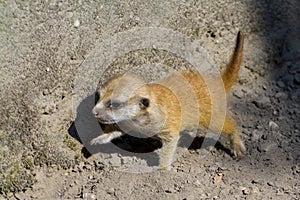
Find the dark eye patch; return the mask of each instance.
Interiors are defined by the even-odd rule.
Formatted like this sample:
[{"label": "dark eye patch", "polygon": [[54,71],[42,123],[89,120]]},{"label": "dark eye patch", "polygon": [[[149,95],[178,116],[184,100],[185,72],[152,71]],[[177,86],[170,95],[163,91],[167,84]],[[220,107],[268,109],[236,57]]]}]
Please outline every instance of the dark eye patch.
[{"label": "dark eye patch", "polygon": [[106,106],[107,108],[112,109],[117,109],[121,108],[124,104],[124,103],[117,101],[113,101],[109,100],[108,102],[107,100]]},{"label": "dark eye patch", "polygon": [[150,103],[150,100],[147,98],[142,98],[140,101],[144,108],[145,108],[149,107]]}]

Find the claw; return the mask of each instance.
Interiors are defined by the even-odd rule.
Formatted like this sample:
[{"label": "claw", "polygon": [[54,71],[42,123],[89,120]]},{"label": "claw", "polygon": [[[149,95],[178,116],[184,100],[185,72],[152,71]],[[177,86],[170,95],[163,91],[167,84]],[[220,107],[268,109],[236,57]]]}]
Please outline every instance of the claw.
[{"label": "claw", "polygon": [[239,144],[236,143],[232,145],[233,153],[234,157],[240,158],[243,157],[246,151],[246,149],[242,141],[241,140]]}]

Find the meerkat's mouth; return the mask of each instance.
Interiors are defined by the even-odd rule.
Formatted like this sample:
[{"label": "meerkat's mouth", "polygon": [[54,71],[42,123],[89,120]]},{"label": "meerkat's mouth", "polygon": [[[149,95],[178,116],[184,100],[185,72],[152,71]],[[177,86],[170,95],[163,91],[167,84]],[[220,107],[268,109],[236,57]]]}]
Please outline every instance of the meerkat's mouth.
[{"label": "meerkat's mouth", "polygon": [[100,123],[107,124],[111,124],[115,123],[115,121],[110,119],[97,118]]},{"label": "meerkat's mouth", "polygon": [[111,124],[116,123],[114,119],[113,121],[113,119],[101,116],[95,116],[98,121],[103,124]]}]

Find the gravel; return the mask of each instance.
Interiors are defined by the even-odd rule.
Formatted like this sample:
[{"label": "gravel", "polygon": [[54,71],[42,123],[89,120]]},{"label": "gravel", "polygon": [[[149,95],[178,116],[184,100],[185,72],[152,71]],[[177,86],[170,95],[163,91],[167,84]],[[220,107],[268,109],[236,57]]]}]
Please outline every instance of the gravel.
[{"label": "gravel", "polygon": [[[0,3],[1,17],[0,30],[0,91],[0,195],[6,199],[188,199],[298,199],[300,195],[299,188],[300,158],[299,151],[300,88],[299,20],[300,6],[298,0],[278,1],[209,1],[205,0],[163,1],[129,1],[125,0],[113,2],[100,1],[71,3],[66,1],[12,1]],[[76,90],[75,77],[79,76],[100,74],[96,71],[83,71],[81,75],[76,74],[98,47],[99,43],[108,38],[111,45],[114,41],[110,38],[117,33],[143,27],[162,27],[180,32],[200,44],[208,53],[219,69],[223,68],[230,57],[238,29],[245,33],[245,52],[239,80],[229,95],[230,114],[238,123],[239,129],[248,151],[243,159],[236,160],[231,157],[228,149],[230,145],[226,137],[221,137],[216,145],[201,147],[202,138],[196,138],[191,148],[187,150],[181,147],[170,171],[160,171],[156,169],[161,144],[154,140],[137,140],[123,139],[110,145],[102,146],[96,152],[88,152],[76,138],[79,134],[71,124],[75,119],[74,101]],[[154,80],[174,69],[190,68],[191,64],[183,58],[171,52],[162,49],[156,44],[153,48],[131,51],[114,59],[105,73],[98,77],[100,83],[107,78],[119,72],[133,70],[150,80]],[[105,59],[115,52],[119,52],[121,44],[115,44],[113,52],[102,51]],[[100,133],[86,130],[84,143]],[[88,89],[91,95],[97,88],[91,85]],[[88,115],[86,122],[91,122],[92,117]],[[84,101],[79,103],[88,110]]]}]

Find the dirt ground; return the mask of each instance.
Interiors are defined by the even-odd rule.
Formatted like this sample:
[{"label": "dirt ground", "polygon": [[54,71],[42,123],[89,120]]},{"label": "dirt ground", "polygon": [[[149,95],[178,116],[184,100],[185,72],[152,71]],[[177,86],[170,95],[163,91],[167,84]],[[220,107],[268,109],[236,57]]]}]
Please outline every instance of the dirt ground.
[{"label": "dirt ground", "polygon": [[[107,1],[29,1],[10,0],[0,2],[0,166],[0,199],[182,199],[300,199],[300,30],[300,2],[296,0],[286,0],[270,1],[266,0],[232,1],[185,0],[177,1],[132,1],[122,0],[117,2]],[[97,81],[102,81],[114,74],[133,69],[151,81],[167,73],[171,69],[177,69],[183,66],[188,67],[192,64],[176,54],[159,49],[155,44],[150,48],[131,51],[114,59],[112,63],[107,62],[112,54],[127,48],[113,42],[114,35],[143,27],[158,27],[179,32],[202,46],[220,69],[224,67],[230,56],[234,45],[236,34],[240,30],[245,33],[244,59],[239,80],[229,96],[229,107],[233,118],[237,120],[241,134],[247,148],[247,154],[240,160],[233,159],[228,151],[229,143],[227,138],[221,137],[218,142],[212,140],[211,145],[204,145],[203,138],[196,138],[189,148],[179,147],[180,151],[169,172],[153,170],[157,164],[157,156],[160,151],[160,142],[147,139],[122,138],[100,148],[97,154],[86,143],[98,133],[89,134],[87,129],[84,138],[74,123],[81,104],[89,112],[94,102],[93,92],[98,84],[94,81],[87,89],[92,95],[78,105],[74,101],[79,88],[92,80],[78,82],[77,77],[86,77],[90,71],[80,71],[96,50],[101,53],[102,49],[97,49],[103,41],[110,41],[113,46],[111,51],[103,52],[105,62],[110,65]],[[83,121],[88,128],[90,123],[94,119],[87,118]],[[115,150],[116,146],[125,149],[124,151]]]}]

